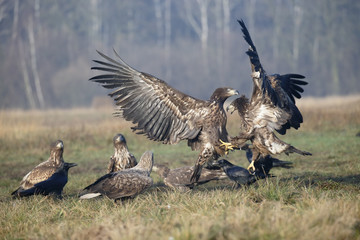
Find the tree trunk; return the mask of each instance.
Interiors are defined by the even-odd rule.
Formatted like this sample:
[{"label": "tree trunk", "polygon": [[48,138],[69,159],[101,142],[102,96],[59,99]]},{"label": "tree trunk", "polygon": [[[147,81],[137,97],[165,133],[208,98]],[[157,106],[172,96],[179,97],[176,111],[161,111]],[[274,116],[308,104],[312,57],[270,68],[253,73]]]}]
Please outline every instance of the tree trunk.
[{"label": "tree trunk", "polygon": [[35,43],[34,30],[34,26],[32,17],[29,18],[28,29],[28,33],[30,48],[30,54],[31,66],[35,84],[36,93],[39,103],[40,108],[43,109],[45,108],[45,104],[43,95],[41,87],[40,80],[37,68],[36,48]]},{"label": "tree trunk", "polygon": [[296,0],[294,3],[294,24],[293,43],[293,69],[295,72],[298,66],[299,52],[299,44],[300,30],[300,26],[302,21],[303,11],[301,7],[297,2]]},{"label": "tree trunk", "polygon": [[30,109],[34,109],[36,108],[36,104],[32,90],[32,88],[30,82],[29,75],[26,64],[23,44],[21,40],[19,40],[18,43],[18,49],[20,62],[22,74],[23,76],[25,90],[27,102],[28,102]]},{"label": "tree trunk", "polygon": [[11,38],[12,42],[14,42],[17,36],[18,21],[19,17],[19,0],[15,0],[14,5],[14,14],[13,19],[12,34]]},{"label": "tree trunk", "polygon": [[281,34],[280,29],[281,31],[281,21],[280,16],[281,16],[280,12],[281,10],[281,0],[276,0],[275,4],[274,22],[273,42],[273,59],[274,69],[278,69],[279,55],[279,39]]},{"label": "tree trunk", "polygon": [[[163,42],[163,19],[162,15],[161,6],[160,0],[153,0],[154,2],[155,17],[156,21],[157,37],[157,42],[158,46],[162,46]],[[165,13],[166,15],[166,12]],[[166,22],[165,23],[166,25]]]},{"label": "tree trunk", "polygon": [[189,0],[185,1],[185,7],[187,19],[190,24],[200,39],[202,51],[202,62],[203,68],[205,75],[208,75],[209,71],[208,66],[207,54],[208,32],[208,4],[207,0],[197,0],[198,5],[200,9],[200,25],[198,24],[193,15],[191,11],[191,6]]},{"label": "tree trunk", "polygon": [[222,18],[223,11],[222,2],[216,0],[215,5],[215,12],[216,32],[216,63],[217,77],[222,83],[224,80],[224,46],[223,42],[224,38],[224,34],[219,34],[223,32],[224,25],[223,22],[223,16]]},{"label": "tree trunk", "polygon": [[171,10],[171,0],[166,0],[165,3],[165,48],[165,55],[166,67],[166,71],[165,75],[166,79],[171,79],[172,75],[171,62],[170,54],[171,55]]}]

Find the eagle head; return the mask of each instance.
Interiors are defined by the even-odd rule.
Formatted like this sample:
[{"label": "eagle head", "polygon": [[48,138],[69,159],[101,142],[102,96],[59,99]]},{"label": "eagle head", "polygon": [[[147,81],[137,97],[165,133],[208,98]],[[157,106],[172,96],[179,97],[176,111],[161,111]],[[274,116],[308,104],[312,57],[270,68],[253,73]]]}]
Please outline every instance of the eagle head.
[{"label": "eagle head", "polygon": [[126,140],[124,136],[123,135],[119,133],[120,134],[115,135],[113,139],[113,142],[114,146],[121,144],[127,145],[126,144]]},{"label": "eagle head", "polygon": [[50,145],[50,157],[57,163],[55,164],[59,164],[64,161],[63,160],[62,157],[64,149],[64,145],[62,140],[58,140],[54,142]]},{"label": "eagle head", "polygon": [[250,100],[243,95],[242,96],[236,99],[230,104],[229,105],[226,109],[226,111],[230,112],[231,114],[236,110],[238,111],[240,115],[243,115],[245,112],[247,108]]},{"label": "eagle head", "polygon": [[237,90],[236,90],[232,88],[225,87],[221,88],[217,88],[214,92],[210,98],[211,101],[218,101],[223,103],[228,98],[234,95],[238,95],[239,94]]},{"label": "eagle head", "polygon": [[50,147],[51,147],[51,150],[63,150],[64,146],[63,142],[62,140],[58,140],[54,142],[53,142]]}]

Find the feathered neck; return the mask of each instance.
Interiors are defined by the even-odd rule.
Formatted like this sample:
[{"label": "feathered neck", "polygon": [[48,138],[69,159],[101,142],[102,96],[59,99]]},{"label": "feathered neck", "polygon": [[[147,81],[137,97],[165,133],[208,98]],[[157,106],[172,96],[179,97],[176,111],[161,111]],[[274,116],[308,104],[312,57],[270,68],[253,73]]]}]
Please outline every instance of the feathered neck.
[{"label": "feathered neck", "polygon": [[50,159],[48,159],[56,164],[54,165],[59,165],[63,163],[64,162],[63,157],[63,150],[51,150],[50,157]]}]

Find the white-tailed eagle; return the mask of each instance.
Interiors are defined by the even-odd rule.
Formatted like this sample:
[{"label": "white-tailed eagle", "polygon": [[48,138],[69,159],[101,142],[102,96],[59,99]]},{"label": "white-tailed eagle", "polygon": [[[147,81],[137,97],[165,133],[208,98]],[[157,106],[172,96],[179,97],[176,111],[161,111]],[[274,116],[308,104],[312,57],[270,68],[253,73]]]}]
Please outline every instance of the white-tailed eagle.
[{"label": "white-tailed eagle", "polygon": [[107,170],[107,173],[115,172],[121,170],[134,167],[137,165],[137,161],[134,155],[129,152],[126,141],[125,137],[121,134],[116,134],[113,139],[113,143],[115,151],[114,150],[114,155],[110,157],[110,159]]},{"label": "white-tailed eagle", "polygon": [[139,163],[135,167],[122,170],[115,172],[109,173],[103,176],[98,179],[92,184],[88,186],[81,191],[79,195],[80,199],[88,199],[103,195],[115,200],[116,203],[119,200],[123,200],[133,198],[140,193],[144,191],[152,186],[153,182],[152,178],[150,176],[154,162],[153,158],[153,154],[151,151],[147,151],[141,156]]},{"label": "white-tailed eagle", "polygon": [[[190,181],[190,178],[194,170],[194,166],[190,166],[180,167],[175,169],[171,169],[164,165],[154,165],[153,171],[157,173],[162,177],[164,182],[166,186],[183,191],[187,191],[191,189],[193,185]],[[198,185],[204,184],[210,181],[217,180],[226,179],[228,178],[224,171],[220,167],[211,169],[204,167],[201,172],[200,177],[196,183]]]},{"label": "white-tailed eagle", "polygon": [[113,98],[119,108],[117,113],[126,120],[137,125],[131,128],[138,134],[145,134],[149,139],[162,142],[166,144],[175,144],[182,140],[188,140],[188,145],[194,150],[200,151],[191,179],[193,183],[199,179],[202,167],[207,162],[212,158],[216,158],[224,153],[223,149],[219,148],[220,141],[229,142],[226,126],[226,114],[223,108],[223,104],[228,97],[238,94],[236,90],[226,87],[216,89],[208,101],[200,100],[185,94],[173,88],[163,81],[149,74],[138,71],[128,65],[115,53],[119,60],[118,62],[100,52],[97,52],[108,62],[93,60],[101,66],[91,68],[106,72],[106,74],[95,76],[89,80],[99,83],[105,88],[114,89],[109,95]]},{"label": "white-tailed eagle", "polygon": [[299,74],[289,74],[281,75],[279,74],[267,75],[260,62],[259,56],[244,22],[240,19],[239,24],[241,25],[244,38],[249,45],[248,51],[246,52],[250,59],[252,72],[253,88],[251,99],[249,101],[244,95],[233,101],[227,109],[231,111],[237,110],[242,121],[241,131],[239,135],[231,140],[232,145],[241,145],[249,139],[252,143],[253,157],[248,169],[255,172],[254,161],[258,160],[260,156],[264,157],[269,154],[278,154],[284,152],[287,154],[292,153],[297,153],[303,155],[311,155],[311,153],[299,150],[291,145],[284,142],[275,135],[274,130],[281,134],[285,134],[287,129],[293,128],[298,129],[303,121],[302,115],[295,104],[295,98],[300,98],[303,91],[302,85],[306,85],[307,81],[299,80],[306,78]]},{"label": "white-tailed eagle", "polygon": [[47,195],[52,194],[58,197],[61,197],[62,191],[68,180],[68,169],[78,165],[74,163],[68,163],[64,162],[63,155],[64,145],[61,140],[57,140],[57,141],[51,144],[50,156],[48,160],[39,164],[32,170],[24,176],[20,184],[20,187],[11,194],[16,197],[21,197],[28,196],[36,194]]}]

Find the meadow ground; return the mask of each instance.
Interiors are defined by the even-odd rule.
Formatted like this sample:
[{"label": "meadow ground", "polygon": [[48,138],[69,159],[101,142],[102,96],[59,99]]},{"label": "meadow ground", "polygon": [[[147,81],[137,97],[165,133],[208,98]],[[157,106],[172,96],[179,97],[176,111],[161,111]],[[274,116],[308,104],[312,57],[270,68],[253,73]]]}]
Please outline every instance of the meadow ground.
[{"label": "meadow ground", "polygon": [[[360,96],[342,98],[316,99],[302,99],[298,104],[304,116],[304,123],[299,130],[291,130],[283,139],[300,149],[312,152],[314,156],[308,157],[296,155],[278,155],[280,159],[294,162],[294,169],[275,169],[271,172],[278,177],[259,181],[246,188],[232,190],[230,181],[217,181],[197,188],[190,192],[182,193],[166,188],[155,173],[151,174],[156,186],[131,201],[117,206],[111,199],[103,198],[80,201],[77,197],[79,190],[91,183],[97,178],[104,174],[109,157],[113,154],[112,139],[115,134],[121,132],[127,138],[129,149],[138,159],[145,150],[153,150],[156,163],[168,163],[171,168],[193,164],[198,153],[191,151],[186,145],[186,141],[172,147],[149,141],[143,136],[133,134],[130,129],[131,125],[111,116],[112,108],[101,109],[97,108],[85,109],[33,111],[8,110],[0,113],[0,238],[5,239],[360,239],[360,136]],[[62,200],[39,196],[22,199],[12,199],[9,194],[17,187],[22,177],[37,164],[47,159],[49,155],[49,144],[58,139],[63,139],[65,146],[64,157],[65,161],[79,163],[69,171],[69,183],[65,186]],[[226,158],[238,165],[247,166],[243,151],[231,152]],[[237,116],[230,116],[228,128],[231,135],[237,135]]]}]

